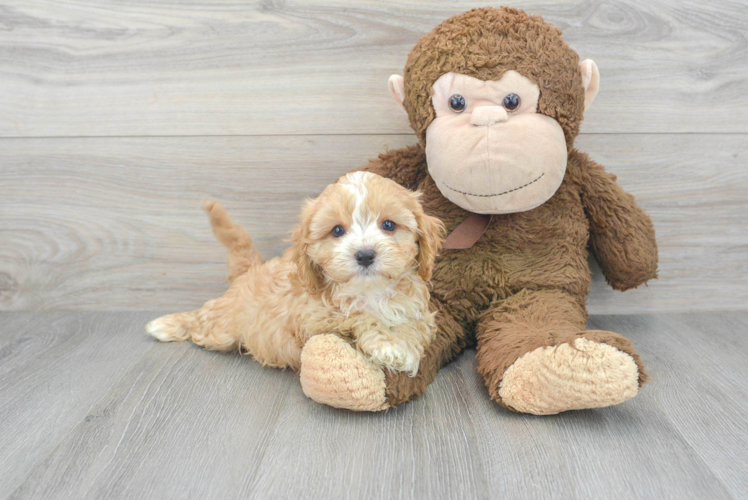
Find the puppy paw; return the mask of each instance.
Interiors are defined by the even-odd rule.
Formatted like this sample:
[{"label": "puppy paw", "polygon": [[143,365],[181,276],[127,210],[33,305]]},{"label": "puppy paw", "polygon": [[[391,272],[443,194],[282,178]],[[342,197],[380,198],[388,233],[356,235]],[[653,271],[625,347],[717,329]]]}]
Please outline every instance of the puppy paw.
[{"label": "puppy paw", "polygon": [[186,340],[190,338],[190,334],[188,330],[184,325],[184,321],[180,319],[179,314],[173,314],[158,318],[150,322],[146,326],[146,331],[155,338],[161,342],[182,341]]},{"label": "puppy paw", "polygon": [[407,372],[411,377],[415,376],[418,370],[420,361],[420,353],[403,345],[386,342],[382,342],[378,346],[371,349],[367,352],[371,361],[383,368],[398,371]]}]

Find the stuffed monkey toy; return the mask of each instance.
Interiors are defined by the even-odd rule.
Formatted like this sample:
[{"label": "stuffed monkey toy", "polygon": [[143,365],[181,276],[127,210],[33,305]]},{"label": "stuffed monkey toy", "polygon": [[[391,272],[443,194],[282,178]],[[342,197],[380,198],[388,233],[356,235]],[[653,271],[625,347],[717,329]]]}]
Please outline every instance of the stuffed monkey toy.
[{"label": "stuffed monkey toy", "polygon": [[438,331],[414,378],[399,372],[383,372],[334,334],[312,337],[302,352],[301,380],[305,393],[315,401],[342,408],[370,411],[389,409],[423,394],[440,369],[469,345],[477,348],[477,367],[493,400],[510,410],[534,414],[549,414],[618,404],[636,395],[649,376],[631,341],[612,331],[586,330],[586,297],[592,277],[586,257],[591,248],[609,284],[618,291],[633,288],[657,276],[657,249],[652,221],[606,170],[573,147],[584,113],[596,96],[600,77],[594,61],[582,60],[563,40],[559,29],[538,17],[513,8],[481,8],[452,17],[419,40],[408,57],[403,77],[394,74],[389,81],[390,92],[406,111],[419,142],[411,147],[384,153],[363,168],[420,191],[425,212],[442,220],[449,233],[433,273],[432,308],[437,311]]}]

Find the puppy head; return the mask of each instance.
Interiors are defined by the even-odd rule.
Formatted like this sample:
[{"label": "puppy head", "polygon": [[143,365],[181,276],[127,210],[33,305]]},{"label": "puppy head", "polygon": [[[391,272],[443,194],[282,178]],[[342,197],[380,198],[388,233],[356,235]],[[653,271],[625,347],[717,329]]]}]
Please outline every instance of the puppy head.
[{"label": "puppy head", "polygon": [[440,220],[425,214],[418,200],[419,194],[411,192],[391,180],[366,172],[354,172],[341,177],[337,182],[327,187],[319,197],[308,202],[302,211],[301,225],[294,234],[295,248],[294,254],[300,278],[309,289],[318,290],[332,283],[379,287],[416,271],[425,282],[430,279],[435,259],[443,237],[444,228]]}]

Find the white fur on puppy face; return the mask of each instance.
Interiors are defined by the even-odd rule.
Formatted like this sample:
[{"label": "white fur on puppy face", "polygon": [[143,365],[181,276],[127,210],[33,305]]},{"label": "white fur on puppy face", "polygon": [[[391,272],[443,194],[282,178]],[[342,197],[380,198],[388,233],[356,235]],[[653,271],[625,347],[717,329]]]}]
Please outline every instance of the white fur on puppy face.
[{"label": "white fur on puppy face", "polygon": [[[332,333],[353,340],[355,347],[379,368],[416,374],[425,349],[432,340],[436,327],[426,282],[430,277],[443,228],[438,220],[425,214],[417,200],[418,196],[392,181],[365,172],[346,175],[303,208],[302,222],[294,234],[294,245],[280,257],[262,263],[256,254],[242,273],[234,277],[231,287],[222,297],[209,301],[199,310],[165,316],[149,324],[148,331],[161,341],[190,339],[206,348],[225,351],[241,347],[265,365],[300,367],[302,346],[315,335]],[[221,218],[212,212],[211,224],[223,234],[229,231],[240,244],[227,246],[244,258],[252,243],[247,234],[224,214]],[[372,249],[377,253],[374,264],[366,268],[358,264],[355,253],[363,249]],[[386,219],[398,225],[394,231],[386,231],[381,226]],[[346,233],[336,238],[331,232],[336,225],[344,226]]]},{"label": "white fur on puppy face", "polygon": [[[303,237],[305,257],[300,262],[308,262],[319,280],[324,283],[325,296],[350,319],[357,347],[379,366],[415,375],[425,348],[432,340],[434,329],[434,315],[429,309],[429,295],[424,279],[429,279],[440,237],[441,222],[425,215],[418,201],[418,196],[391,180],[367,172],[355,172],[342,177],[305,208],[302,227],[299,232]],[[360,265],[356,258],[358,251],[374,251],[376,255],[372,264],[367,267]],[[394,232],[384,229],[385,220],[395,224]],[[341,236],[332,232],[338,225],[345,231]]]},{"label": "white fur on puppy face", "polygon": [[[388,283],[412,272],[417,265],[416,258],[418,251],[418,227],[414,211],[417,202],[413,194],[393,182],[366,172],[356,172],[347,175],[326,189],[310,222],[310,236],[314,241],[309,246],[307,253],[323,270],[327,280],[345,286],[352,293],[384,289]],[[356,252],[373,250],[376,254],[373,265],[364,268],[356,261]],[[397,224],[394,232],[385,231],[381,226],[387,219]],[[337,238],[331,233],[336,226],[341,226],[346,232]]]}]

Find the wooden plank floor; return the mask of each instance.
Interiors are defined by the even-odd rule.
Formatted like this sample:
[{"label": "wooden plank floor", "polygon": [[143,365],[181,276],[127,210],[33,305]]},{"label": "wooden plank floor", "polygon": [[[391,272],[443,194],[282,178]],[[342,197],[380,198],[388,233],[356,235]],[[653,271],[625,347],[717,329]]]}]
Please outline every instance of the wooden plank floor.
[{"label": "wooden plank floor", "polygon": [[748,344],[748,313],[592,316],[590,327],[616,330],[632,339],[648,364],[653,380],[635,399],[616,407],[544,417],[513,414],[491,402],[475,369],[474,352],[468,351],[443,370],[422,399],[385,413],[360,414],[323,407],[304,397],[296,373],[265,368],[247,357],[209,352],[188,343],[160,344],[145,336],[142,325],[157,313],[0,313],[0,498],[139,498],[144,499],[191,498],[669,498],[748,498],[748,364],[744,363]]},{"label": "wooden plank floor", "polygon": [[[0,134],[4,137],[322,134],[368,134],[411,133],[407,120],[388,95],[385,84],[391,73],[401,73],[409,51],[421,36],[452,15],[498,2],[411,0],[176,0],[68,2],[41,0],[2,0],[0,12]],[[597,61],[602,77],[601,91],[583,125],[583,131],[603,133],[748,133],[748,92],[746,46],[748,19],[744,0],[665,0],[587,1],[507,0],[501,3],[539,14],[563,29],[565,39],[584,57]]]},{"label": "wooden plank floor", "polygon": [[389,498],[649,498],[748,499],[748,313],[741,312],[748,302],[748,60],[745,56],[748,9],[744,0],[503,1],[554,22],[581,57],[595,59],[601,71],[601,91],[586,116],[576,146],[612,171],[654,219],[660,251],[660,279],[623,295],[608,288],[595,269],[589,304],[592,316],[590,327],[617,330],[635,341],[654,379],[634,400],[613,408],[544,417],[511,414],[489,400],[470,351],[443,369],[423,399],[384,414],[356,414],[320,406],[304,397],[295,373],[264,368],[248,358],[211,353],[188,344],[158,344],[143,333],[143,325],[156,314],[142,310],[181,310],[197,306],[225,290],[225,253],[210,233],[198,202],[205,197],[219,199],[251,233],[265,257],[278,256],[304,197],[316,195],[329,182],[381,152],[416,142],[406,117],[386,92],[387,77],[401,71],[412,44],[444,18],[487,3],[473,0],[175,0],[71,2],[0,0],[0,312],[0,331],[0,498]]}]

